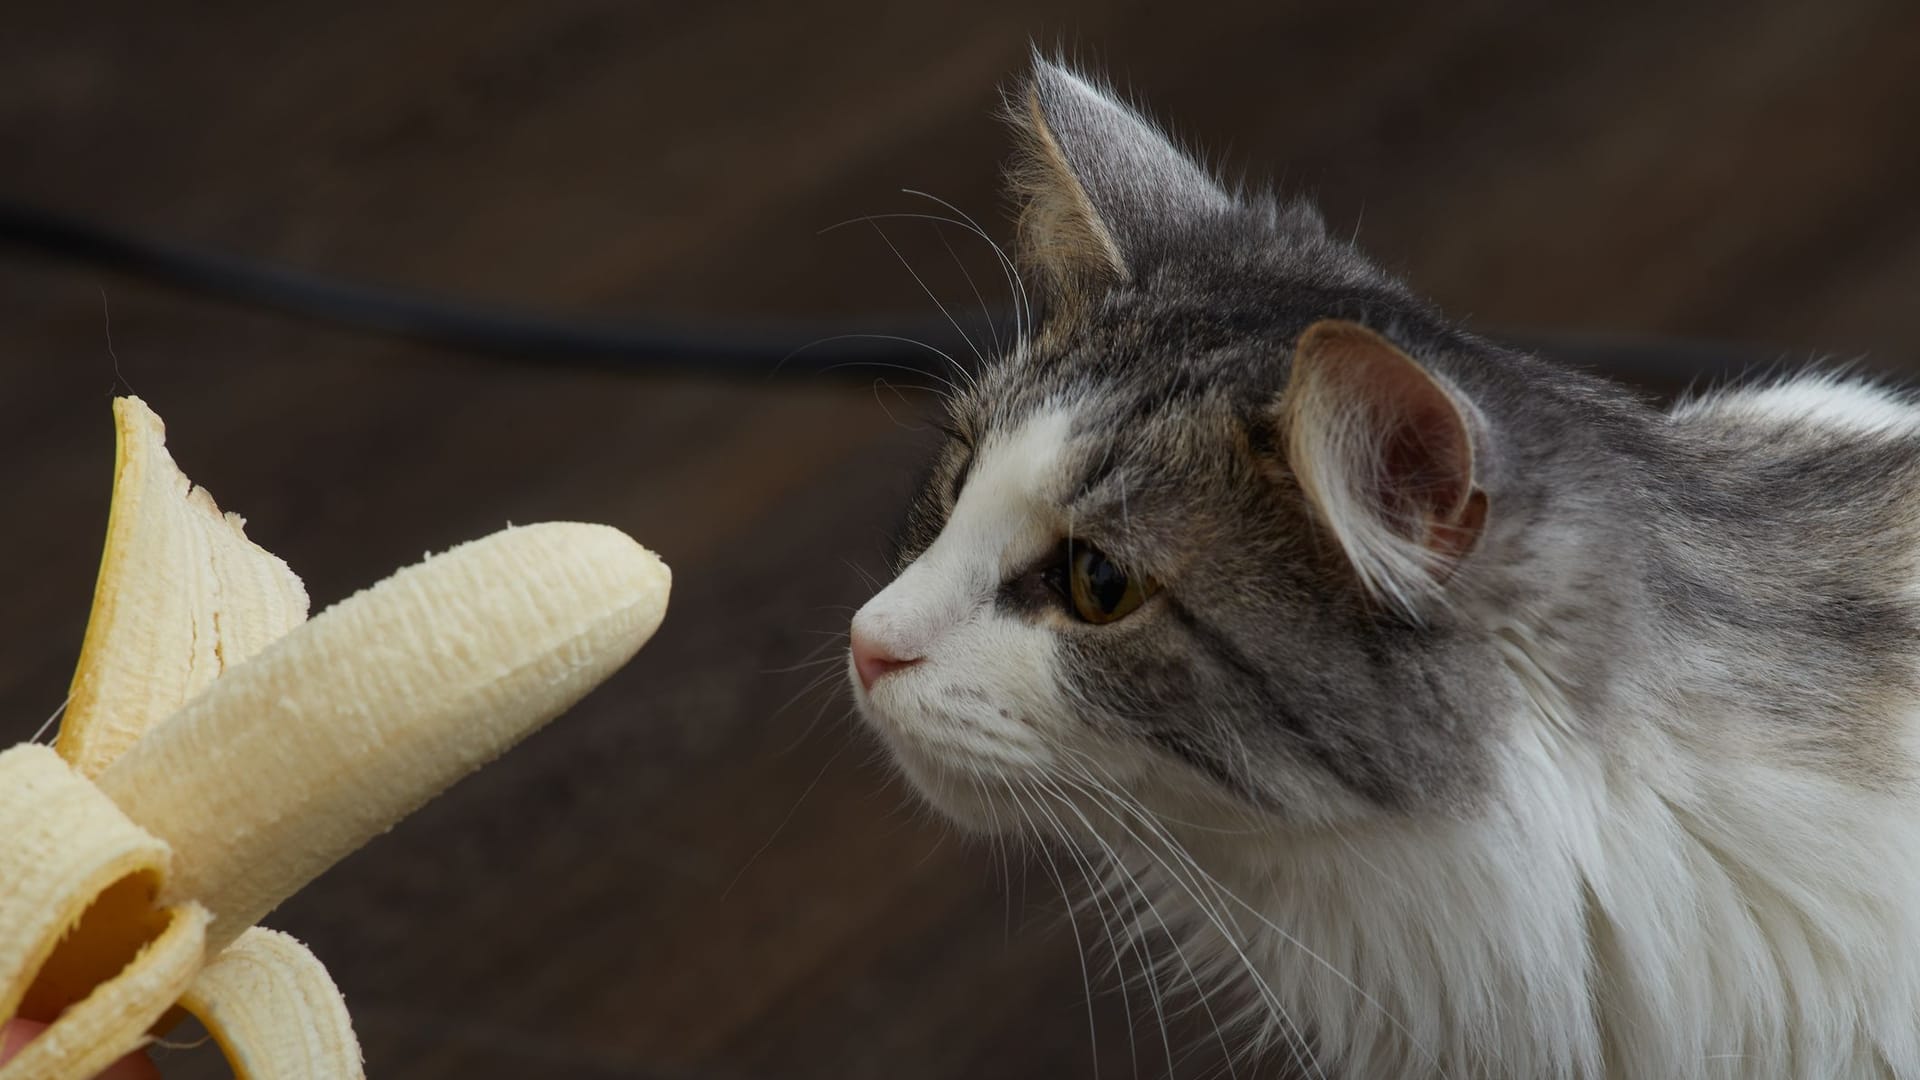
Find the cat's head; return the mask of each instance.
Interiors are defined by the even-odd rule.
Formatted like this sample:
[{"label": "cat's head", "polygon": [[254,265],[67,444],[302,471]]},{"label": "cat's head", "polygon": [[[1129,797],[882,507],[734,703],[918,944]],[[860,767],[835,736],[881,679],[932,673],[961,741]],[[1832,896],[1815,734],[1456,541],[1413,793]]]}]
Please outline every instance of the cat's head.
[{"label": "cat's head", "polygon": [[1464,611],[1463,598],[1494,585],[1485,564],[1513,559],[1502,538],[1527,511],[1530,495],[1493,430],[1505,401],[1498,383],[1471,373],[1479,345],[1326,229],[1311,207],[1230,192],[1125,104],[1071,71],[1043,62],[1009,102],[1025,148],[1013,175],[1027,279],[1044,290],[1046,318],[953,404],[952,434],[910,513],[893,580],[854,616],[851,669],[858,706],[921,791],[949,816],[980,827],[1021,827],[1008,791],[1116,787],[1156,808],[1222,806],[1304,822],[1471,804],[1488,785],[1497,700],[1514,689],[1495,640]]}]

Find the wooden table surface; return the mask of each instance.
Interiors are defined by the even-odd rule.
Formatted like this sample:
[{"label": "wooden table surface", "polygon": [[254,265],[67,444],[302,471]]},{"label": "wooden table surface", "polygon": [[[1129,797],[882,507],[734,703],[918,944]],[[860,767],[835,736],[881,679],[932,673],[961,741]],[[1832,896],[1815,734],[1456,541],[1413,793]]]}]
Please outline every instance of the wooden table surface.
[{"label": "wooden table surface", "polygon": [[[1320,195],[1332,218],[1475,325],[1767,342],[1764,360],[1867,354],[1896,365],[1920,351],[1920,7],[1900,0],[1710,6],[1522,3],[923,3],[381,3],[10,4],[0,45],[0,194],[189,243],[365,280],[581,315],[816,316],[859,325],[933,308],[871,228],[821,229],[856,216],[928,208],[901,188],[931,190],[1008,235],[994,174],[1006,144],[991,111],[1031,40],[1063,43],[1104,65],[1227,169]],[[0,628],[0,744],[28,736],[61,701],[82,630],[107,509],[111,394],[134,390],[166,417],[176,458],[330,603],[421,555],[512,522],[575,517],[618,525],[666,556],[677,576],[669,621],[635,663],[563,719],[338,867],[270,920],[311,943],[347,993],[374,1077],[1114,1077],[1166,1075],[1160,1032],[1135,1001],[1087,993],[1053,882],[946,831],[912,802],[847,715],[835,666],[846,616],[865,596],[927,435],[932,397],[907,378],[798,383],[578,370],[455,355],[182,297],[112,276],[0,254],[0,564],[15,568]],[[984,244],[898,221],[887,229],[949,306],[1001,303],[1005,287]],[[1218,1071],[1201,1023],[1175,1021],[1179,1076]],[[169,1077],[219,1075],[211,1050],[163,1053]]]}]

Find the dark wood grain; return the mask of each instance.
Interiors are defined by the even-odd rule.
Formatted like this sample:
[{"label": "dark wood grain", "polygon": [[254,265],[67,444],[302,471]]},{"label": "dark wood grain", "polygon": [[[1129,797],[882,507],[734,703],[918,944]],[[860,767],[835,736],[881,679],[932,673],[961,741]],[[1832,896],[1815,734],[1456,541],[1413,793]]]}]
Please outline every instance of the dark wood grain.
[{"label": "dark wood grain", "polygon": [[[901,188],[935,191],[1005,238],[996,96],[1032,41],[1059,42],[1105,65],[1229,170],[1319,195],[1333,219],[1475,324],[1766,342],[1759,356],[1920,355],[1920,8],[1898,0],[1730,5],[1312,3],[1195,5],[977,2],[392,4],[10,5],[0,37],[0,192],[181,241],[359,278],[590,315],[669,313],[729,318],[931,311],[927,298],[869,226],[820,232],[858,215],[932,209]],[[677,572],[671,617],[641,658],[578,709],[338,868],[271,919],[311,943],[348,993],[375,1077],[1078,1077],[1165,1075],[1167,1053],[1144,1001],[1088,994],[1054,883],[932,823],[845,716],[834,637],[865,593],[927,434],[928,395],[910,388],[741,382],[549,369],[455,356],[203,303],[100,275],[0,256],[0,452],[7,463],[0,563],[15,569],[0,633],[0,744],[28,734],[59,704],[82,628],[104,520],[112,450],[108,398],[131,388],[159,409],[181,464],[303,574],[322,605],[421,555],[512,521],[573,518],[611,522],[662,552]],[[948,305],[1005,302],[993,254],[962,233],[895,221],[887,230]],[[1179,1075],[1211,1075],[1221,1057],[1201,1018],[1171,1024]],[[206,1049],[163,1054],[169,1076],[215,1075]]]}]

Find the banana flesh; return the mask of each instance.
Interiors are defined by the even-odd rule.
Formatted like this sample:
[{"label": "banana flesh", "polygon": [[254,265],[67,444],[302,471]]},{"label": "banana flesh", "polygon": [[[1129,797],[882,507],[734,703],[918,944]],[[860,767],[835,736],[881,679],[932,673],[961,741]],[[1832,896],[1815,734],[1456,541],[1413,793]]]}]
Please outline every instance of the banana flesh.
[{"label": "banana flesh", "polygon": [[0,1023],[18,1017],[51,1025],[0,1069],[0,1080],[80,1080],[143,1045],[184,1012],[201,1019],[241,1080],[354,1080],[364,1074],[347,1010],[323,965],[297,941],[255,923],[316,875],[567,708],[629,660],[662,621],[671,575],[657,558],[614,528],[570,522],[510,528],[407,568],[308,621],[300,580],[182,475],[164,448],[164,426],[137,398],[115,401],[118,454],[106,549],[67,714],[53,748],[27,744],[0,752]]}]

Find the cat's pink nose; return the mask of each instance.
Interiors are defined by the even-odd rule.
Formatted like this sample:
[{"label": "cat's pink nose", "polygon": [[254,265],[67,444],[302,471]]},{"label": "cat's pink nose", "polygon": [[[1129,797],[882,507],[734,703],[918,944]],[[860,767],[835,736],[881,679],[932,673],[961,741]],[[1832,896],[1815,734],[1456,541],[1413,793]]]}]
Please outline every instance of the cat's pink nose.
[{"label": "cat's pink nose", "polygon": [[850,649],[855,669],[864,690],[870,691],[877,680],[883,676],[919,662],[920,657],[906,658],[897,657],[887,648],[865,635],[857,628],[850,633]]}]

